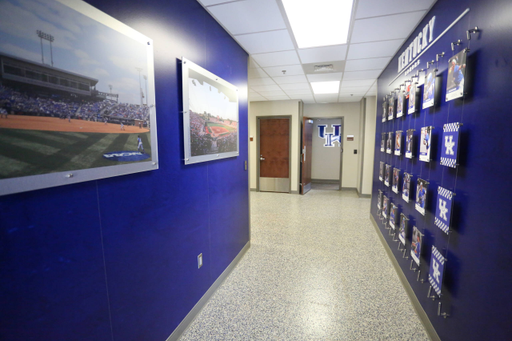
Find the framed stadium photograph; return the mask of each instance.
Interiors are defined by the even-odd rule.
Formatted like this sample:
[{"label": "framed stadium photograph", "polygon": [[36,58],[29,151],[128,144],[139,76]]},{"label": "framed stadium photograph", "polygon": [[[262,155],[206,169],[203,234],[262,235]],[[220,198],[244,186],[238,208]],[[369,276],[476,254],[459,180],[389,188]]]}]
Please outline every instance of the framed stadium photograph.
[{"label": "framed stadium photograph", "polygon": [[445,100],[449,101],[454,99],[463,97],[464,93],[464,82],[466,70],[466,59],[467,51],[468,50],[464,49],[449,59],[448,64],[448,71],[446,93]]},{"label": "framed stadium photograph", "polygon": [[182,58],[183,113],[185,164],[191,164],[238,156],[239,152],[238,123],[239,117],[238,89],[233,85],[187,59]]},{"label": "framed stadium photograph", "polygon": [[2,147],[0,151],[0,195],[15,193],[158,169],[153,52],[153,41],[147,37],[82,1],[76,0],[46,0],[42,2],[17,0],[0,2],[0,12],[5,14],[0,22],[0,35],[2,39],[0,46],[0,108],[3,118],[0,122]]}]

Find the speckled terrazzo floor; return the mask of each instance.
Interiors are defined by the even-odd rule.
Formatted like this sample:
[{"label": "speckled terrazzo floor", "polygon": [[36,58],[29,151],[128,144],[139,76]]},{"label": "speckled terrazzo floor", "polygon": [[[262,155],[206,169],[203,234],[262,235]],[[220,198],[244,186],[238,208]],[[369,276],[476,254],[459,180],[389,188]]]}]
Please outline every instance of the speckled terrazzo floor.
[{"label": "speckled terrazzo floor", "polygon": [[190,326],[179,340],[403,340],[429,340],[369,219],[370,199],[358,198],[355,191],[312,190],[304,196],[286,194],[251,192],[251,247],[228,278],[220,287]]}]

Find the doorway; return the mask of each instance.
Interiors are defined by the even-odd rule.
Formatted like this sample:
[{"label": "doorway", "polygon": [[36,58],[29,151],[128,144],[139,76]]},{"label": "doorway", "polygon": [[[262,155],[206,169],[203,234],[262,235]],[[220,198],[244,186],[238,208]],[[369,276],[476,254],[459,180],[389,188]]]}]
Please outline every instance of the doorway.
[{"label": "doorway", "polygon": [[313,118],[312,163],[311,176],[312,178],[312,189],[329,190],[342,190],[343,152],[343,117],[337,117],[333,118]]},{"label": "doorway", "polygon": [[257,117],[258,141],[259,140],[257,157],[258,171],[258,191],[273,192],[290,193],[291,183],[291,179],[290,172],[291,168],[290,161],[290,152],[291,144],[290,140],[291,134],[291,117],[287,116],[281,117]]}]

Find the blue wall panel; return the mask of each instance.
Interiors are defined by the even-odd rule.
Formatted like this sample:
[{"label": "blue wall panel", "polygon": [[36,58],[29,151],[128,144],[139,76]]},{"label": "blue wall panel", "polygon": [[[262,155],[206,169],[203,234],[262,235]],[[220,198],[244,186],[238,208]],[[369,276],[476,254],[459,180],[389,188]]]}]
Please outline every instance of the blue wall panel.
[{"label": "blue wall panel", "polygon": [[[375,219],[420,302],[442,340],[504,340],[510,338],[512,327],[509,322],[512,315],[512,273],[507,269],[512,261],[512,235],[510,231],[512,224],[510,171],[512,167],[512,152],[508,141],[512,124],[510,113],[512,98],[510,94],[512,71],[510,62],[512,51],[510,43],[512,3],[508,1],[453,1],[439,0],[381,75],[378,82],[377,124],[374,166],[373,193],[371,213]],[[442,82],[439,107],[420,110],[419,114],[408,115],[385,123],[381,122],[382,98],[414,74],[417,69],[426,68],[426,61],[436,60],[436,53],[447,53],[438,63],[438,75]],[[417,272],[409,271],[410,259],[404,259],[377,214],[377,195],[379,188],[410,218],[407,251],[409,255],[412,226],[417,226],[425,235],[421,264],[421,277],[425,282],[417,281]],[[419,145],[414,146],[416,158],[412,160],[380,152],[381,133],[414,128],[418,143],[421,127],[434,125],[432,163],[418,161]],[[414,209],[414,199],[408,204],[401,197],[401,192],[395,194],[378,179],[379,165],[381,161],[413,174],[411,197],[415,195],[415,188],[418,177],[428,180],[430,197],[427,202],[427,212],[424,217]],[[390,84],[397,75],[398,57],[432,17],[436,16],[434,38],[438,37],[467,7],[470,11],[420,58],[421,63],[410,75],[400,77]],[[452,55],[450,43],[462,39],[462,47],[469,47],[467,84],[469,92],[463,100],[445,101],[448,60]],[[446,319],[437,316],[438,302],[427,298],[429,270],[432,244],[436,246],[447,258],[442,296],[442,311],[451,315]],[[457,170],[440,165],[443,124],[462,121],[460,163]],[[452,234],[447,235],[434,225],[434,218],[438,185],[456,192]],[[468,42],[465,31],[476,26],[482,31]]]},{"label": "blue wall panel", "polygon": [[[247,55],[197,2],[188,0],[114,1],[90,0],[89,3],[152,39],[154,43],[155,76],[159,161],[160,170],[0,197],[0,259],[1,263],[0,340],[165,340],[229,264],[249,240],[248,174],[243,167],[247,157]],[[184,56],[240,88],[240,157],[185,166],[183,160],[181,65],[179,59]],[[197,256],[202,252],[205,266],[197,270]]]}]

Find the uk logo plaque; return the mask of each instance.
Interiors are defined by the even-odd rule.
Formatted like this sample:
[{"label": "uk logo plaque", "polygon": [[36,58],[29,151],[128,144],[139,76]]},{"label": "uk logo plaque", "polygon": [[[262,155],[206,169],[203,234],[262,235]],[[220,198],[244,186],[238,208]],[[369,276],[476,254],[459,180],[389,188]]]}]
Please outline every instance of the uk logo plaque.
[{"label": "uk logo plaque", "polygon": [[438,188],[438,194],[436,206],[436,210],[434,223],[438,227],[444,232],[448,234],[450,227],[451,211],[452,213],[453,201],[454,193],[440,186]]},{"label": "uk logo plaque", "polygon": [[431,125],[426,127],[422,127],[421,129],[420,150],[419,157],[420,161],[429,162],[430,162],[431,145],[432,133],[432,129]]},{"label": "uk logo plaque", "polygon": [[430,284],[437,294],[439,296],[441,296],[444,267],[446,260],[438,250],[435,246],[432,246],[432,250],[431,261],[428,279]]},{"label": "uk logo plaque", "polygon": [[459,129],[461,124],[457,122],[453,123],[444,124],[443,129],[442,146],[441,157],[440,161],[441,165],[453,168],[457,167],[458,154],[459,138]]}]

